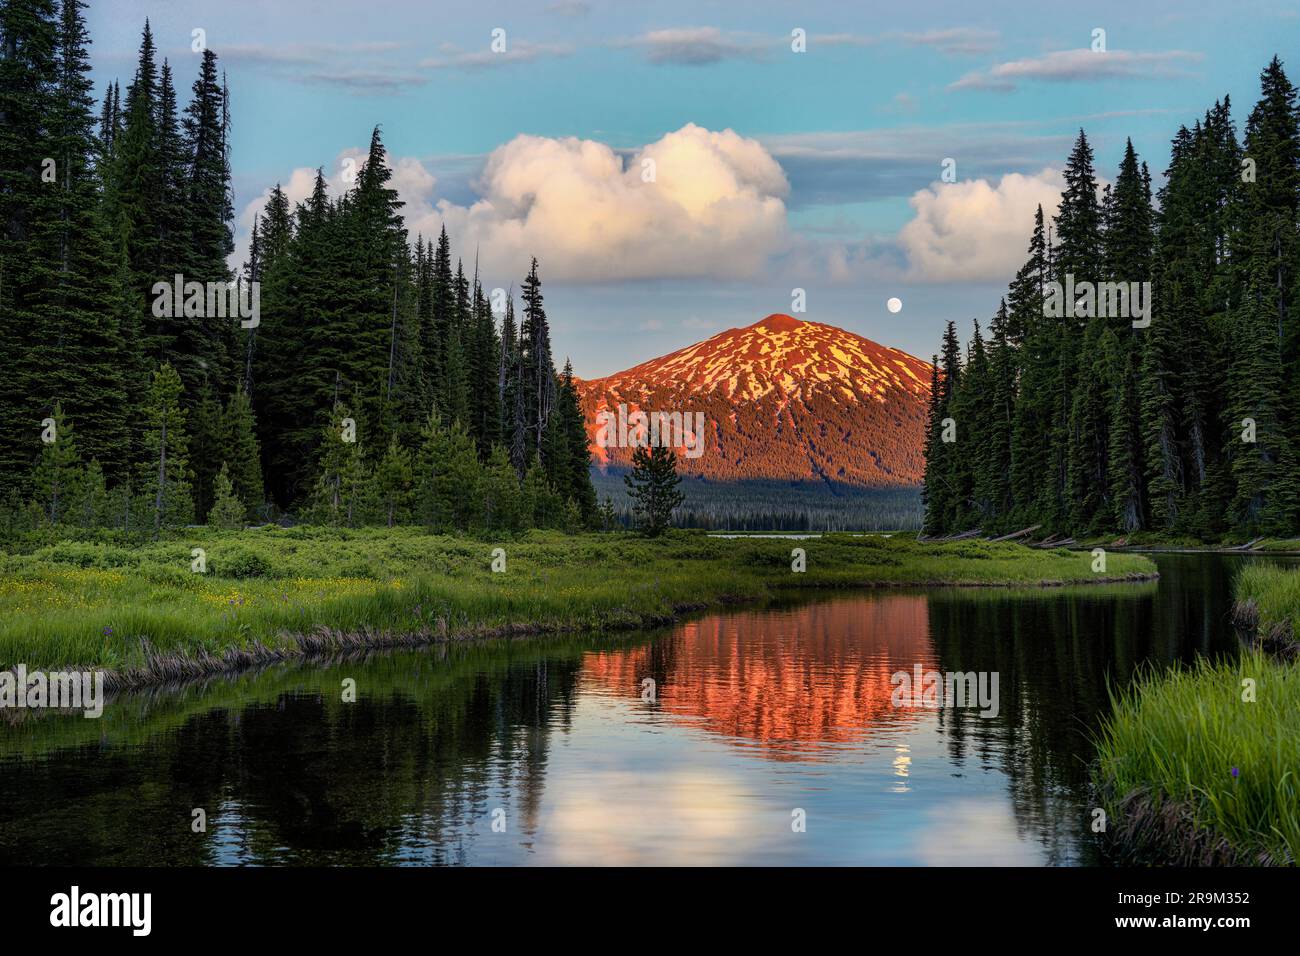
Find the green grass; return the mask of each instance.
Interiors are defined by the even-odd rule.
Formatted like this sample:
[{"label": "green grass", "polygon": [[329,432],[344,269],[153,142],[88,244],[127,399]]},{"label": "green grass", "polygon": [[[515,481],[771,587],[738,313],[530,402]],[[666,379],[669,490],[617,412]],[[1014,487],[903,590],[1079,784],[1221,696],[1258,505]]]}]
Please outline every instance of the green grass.
[{"label": "green grass", "polygon": [[[493,541],[431,535],[415,528],[347,530],[295,526],[224,533],[202,529],[137,547],[69,540],[20,554],[0,552],[0,667],[100,666],[119,672],[147,670],[160,658],[194,659],[241,651],[298,651],[297,635],[331,631],[381,642],[385,635],[463,636],[634,627],[662,623],[672,614],[731,600],[762,601],[787,588],[901,585],[1022,585],[1082,583],[1150,577],[1155,566],[1142,556],[1110,554],[1106,574],[1093,573],[1090,554],[970,541],[921,546],[909,535],[854,537],[836,534],[813,540],[719,539],[680,530],[654,542],[623,534],[569,536],[536,531],[514,540]],[[807,551],[807,573],[791,573],[791,551],[796,546]],[[206,550],[207,573],[191,572],[191,549]],[[506,573],[491,572],[492,549],[499,546],[506,551]]]},{"label": "green grass", "polygon": [[[1099,781],[1118,817],[1122,838],[1140,855],[1146,846],[1174,862],[1293,863],[1300,859],[1300,664],[1283,658],[1294,655],[1294,635],[1300,625],[1300,571],[1254,561],[1242,567],[1235,581],[1236,620],[1255,629],[1261,646],[1232,662],[1199,661],[1194,667],[1160,675],[1150,674],[1118,699],[1099,743]],[[1255,701],[1242,700],[1246,680],[1253,682]]]},{"label": "green grass", "polygon": [[[1119,697],[1099,739],[1099,780],[1124,853],[1155,856],[1160,862],[1194,864],[1221,863],[1295,863],[1300,857],[1300,670],[1255,651],[1232,662],[1211,663],[1202,657],[1195,666],[1161,675],[1150,674]],[[1242,700],[1244,680],[1254,681],[1256,700]]]},{"label": "green grass", "polygon": [[1270,564],[1252,563],[1242,569],[1235,583],[1235,593],[1239,614],[1243,620],[1256,623],[1261,634],[1288,630],[1291,635],[1300,634],[1300,571]]}]

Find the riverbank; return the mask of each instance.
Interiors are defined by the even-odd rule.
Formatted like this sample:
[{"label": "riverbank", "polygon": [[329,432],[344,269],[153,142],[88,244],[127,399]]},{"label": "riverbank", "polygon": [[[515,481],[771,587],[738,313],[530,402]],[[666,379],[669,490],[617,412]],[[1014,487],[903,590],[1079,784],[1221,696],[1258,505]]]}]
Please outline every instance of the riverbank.
[{"label": "riverbank", "polygon": [[1300,631],[1300,573],[1270,565],[1254,565],[1244,568],[1237,578],[1233,614],[1236,623],[1253,634],[1256,642],[1265,651],[1279,658],[1294,661],[1300,657],[1300,640],[1296,639]]},{"label": "riverbank", "polygon": [[1111,535],[1081,539],[1075,546],[1081,549],[1100,547],[1110,551],[1126,553],[1223,553],[1300,555],[1300,538],[1250,538],[1239,535],[1228,536],[1218,541],[1207,541],[1192,537],[1175,536],[1157,532],[1138,532],[1120,536]]},{"label": "riverbank", "polygon": [[1300,619],[1300,571],[1265,565],[1243,567],[1236,581],[1234,618],[1254,635],[1254,648],[1231,662],[1199,660],[1194,667],[1146,677],[1118,697],[1099,739],[1097,780],[1112,825],[1110,842],[1120,856],[1131,861],[1189,865],[1295,865],[1300,858],[1300,668],[1296,661],[1295,625]]},{"label": "riverbank", "polygon": [[680,530],[652,542],[625,533],[575,535],[533,531],[515,540],[491,541],[432,535],[415,528],[351,530],[272,527],[232,533],[193,529],[187,534],[137,547],[109,543],[61,542],[24,554],[0,553],[0,667],[104,669],[111,685],[145,684],[354,648],[414,645],[440,641],[649,627],[669,623],[682,614],[731,603],[768,601],[793,589],[931,586],[1035,586],[1145,580],[1157,576],[1153,563],[1137,555],[1110,555],[1102,573],[1087,553],[970,541],[921,546],[909,535],[855,537],[832,534],[818,540],[719,539]]}]

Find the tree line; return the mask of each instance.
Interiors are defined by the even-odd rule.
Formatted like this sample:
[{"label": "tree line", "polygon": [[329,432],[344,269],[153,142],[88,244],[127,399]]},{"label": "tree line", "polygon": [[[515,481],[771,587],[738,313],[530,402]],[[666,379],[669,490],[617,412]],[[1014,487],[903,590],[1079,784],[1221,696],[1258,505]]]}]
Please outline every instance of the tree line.
[{"label": "tree line", "polygon": [[[977,319],[965,350],[951,321],[934,362],[926,445],[925,530],[932,535],[975,529],[1005,533],[1041,523],[1044,533],[1090,534],[1150,531],[1214,538],[1227,533],[1294,534],[1300,523],[1300,119],[1295,90],[1276,56],[1261,74],[1261,93],[1239,141],[1227,96],[1174,137],[1164,183],[1153,197],[1151,175],[1128,141],[1114,181],[1099,192],[1091,147],[1082,129],[1064,168],[1065,190],[1054,218],[1037,211],[1026,260],[984,333]],[[1135,318],[1133,304],[1147,282],[1149,316]]]},{"label": "tree line", "polygon": [[[79,0],[0,0],[0,330],[8,358],[0,381],[0,523],[12,531],[39,524],[146,530],[210,521],[231,526],[289,516],[344,525],[422,521],[443,530],[597,526],[602,520],[590,479],[587,436],[570,366],[555,370],[537,260],[522,281],[518,316],[512,290],[497,303],[454,254],[447,234],[409,239],[377,126],[366,158],[341,194],[331,197],[320,169],[310,198],[294,205],[277,184],[253,227],[248,259],[237,273],[226,264],[233,253],[229,94],[214,51],[203,49],[188,104],[180,108],[171,63],[159,56],[147,21],[131,83],[111,83],[97,107],[89,78],[88,40]],[[190,286],[258,292],[254,319],[213,308],[211,293],[190,298]],[[158,288],[183,277],[184,307]]]}]

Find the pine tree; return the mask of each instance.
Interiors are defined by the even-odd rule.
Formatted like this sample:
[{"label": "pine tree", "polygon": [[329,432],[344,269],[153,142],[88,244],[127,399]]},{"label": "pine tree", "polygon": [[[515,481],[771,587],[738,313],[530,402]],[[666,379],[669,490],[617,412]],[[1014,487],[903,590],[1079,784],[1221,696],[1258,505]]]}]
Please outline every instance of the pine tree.
[{"label": "pine tree", "polygon": [[939,362],[937,354],[931,361],[931,377],[926,436],[924,454],[926,464],[922,496],[924,510],[923,533],[932,536],[940,535],[946,530],[945,517],[949,505],[941,460],[942,389],[939,370]]},{"label": "pine tree", "polygon": [[512,533],[521,530],[525,524],[522,493],[518,477],[504,448],[497,444],[492,450],[483,473],[484,515],[485,527],[491,531]]},{"label": "pine tree", "polygon": [[967,479],[970,473],[969,465],[964,459],[963,433],[968,431],[970,423],[959,419],[957,396],[961,385],[961,349],[954,322],[949,322],[946,327],[941,352],[940,418],[942,422],[951,418],[957,441],[949,442],[940,441],[938,477],[945,487],[947,496],[947,507],[943,516],[943,526],[952,530],[961,527],[964,517],[968,512],[971,495],[970,483]]},{"label": "pine tree", "polygon": [[158,199],[164,194],[162,150],[158,128],[159,104],[159,83],[151,27],[146,20],[134,80],[128,85],[120,135],[115,138],[113,166],[106,173],[105,204],[114,242],[121,248],[125,257],[126,279],[124,289],[135,315],[145,318],[143,352],[156,359],[164,354],[169,327],[159,325],[147,309],[146,295],[155,283],[167,279],[162,267]]},{"label": "pine tree", "polygon": [[[1283,438],[1272,441],[1273,447],[1245,452],[1245,457],[1283,466],[1300,454],[1300,180],[1300,113],[1296,90],[1287,77],[1277,56],[1261,74],[1261,97],[1248,118],[1245,129],[1245,154],[1255,163],[1255,181],[1241,186],[1241,255],[1242,283],[1249,286],[1233,349],[1244,353],[1237,365],[1259,363],[1266,354],[1277,369],[1257,371],[1282,385],[1285,394],[1276,411]],[[1293,530],[1300,519],[1293,500],[1296,495],[1294,471],[1279,476],[1264,507],[1273,528]],[[1242,341],[1241,335],[1265,335],[1265,321],[1276,345]],[[1255,500],[1259,487],[1238,490],[1237,504]],[[1237,474],[1250,474],[1253,466],[1243,462]],[[1245,389],[1238,375],[1238,393]]]},{"label": "pine tree", "polygon": [[557,495],[547,479],[545,471],[538,457],[534,456],[530,461],[523,477],[521,498],[524,512],[530,525],[537,528],[552,528],[557,527],[562,517],[561,510],[563,502]]},{"label": "pine tree", "polygon": [[633,503],[633,515],[640,532],[649,537],[658,537],[670,526],[673,511],[684,502],[684,496],[678,489],[681,478],[676,471],[676,453],[662,444],[650,448],[638,447],[632,456],[632,470],[623,478]]},{"label": "pine tree", "polygon": [[973,334],[963,377],[957,415],[965,427],[965,443],[963,458],[969,471],[970,507],[961,523],[984,528],[992,527],[1000,518],[999,507],[1001,473],[997,456],[997,410],[994,403],[996,395],[992,369],[979,323],[975,320]]},{"label": "pine tree", "polygon": [[1234,348],[1229,384],[1229,428],[1236,432],[1239,446],[1233,458],[1232,469],[1237,491],[1232,506],[1235,520],[1248,531],[1285,534],[1294,529],[1297,475],[1293,452],[1285,434],[1280,408],[1282,391],[1274,308],[1263,286],[1271,276],[1257,273],[1238,312],[1233,338]]},{"label": "pine tree", "polygon": [[340,485],[341,503],[341,516],[344,526],[352,528],[374,523],[381,519],[382,504],[376,470],[370,466],[362,452],[358,450],[357,454],[349,459],[341,475]]},{"label": "pine tree", "polygon": [[[361,276],[347,245],[353,240],[345,231],[345,217],[328,199],[323,173],[318,170],[312,196],[295,210],[296,229],[290,236],[287,221],[276,226],[277,213],[269,205],[264,258],[263,314],[254,362],[258,433],[264,453],[264,471],[272,498],[284,509],[315,493],[319,447],[340,396],[352,390],[358,377],[377,388],[387,357],[382,329],[356,342],[349,342],[361,305],[352,288]],[[283,250],[276,252],[276,234],[283,236]]]},{"label": "pine tree", "polygon": [[422,432],[422,443],[419,456],[417,485],[424,523],[435,531],[466,531],[479,527],[482,521],[482,470],[473,441],[463,423],[455,422],[449,427],[442,425],[436,415],[431,415]]},{"label": "pine tree", "polygon": [[407,251],[406,234],[398,210],[401,204],[395,189],[389,185],[392,176],[378,126],[372,132],[367,159],[359,171],[355,186],[340,206],[334,237],[334,267],[341,271],[326,281],[338,283],[344,292],[332,294],[332,308],[343,308],[328,335],[328,353],[345,386],[358,391],[357,412],[373,429],[367,440],[377,449],[387,447],[392,421],[384,408],[393,349],[395,297]]},{"label": "pine tree", "polygon": [[471,432],[485,460],[501,436],[500,423],[501,415],[497,394],[499,379],[498,361],[500,348],[489,303],[480,284],[476,266],[471,295],[471,317],[468,335],[470,344],[469,378],[470,382],[469,397]]},{"label": "pine tree", "polygon": [[555,409],[547,428],[548,442],[548,453],[545,464],[549,479],[561,497],[574,503],[583,525],[592,524],[596,511],[596,493],[590,477],[590,449],[580,400],[574,380],[571,363],[567,361],[558,386]]},{"label": "pine tree", "polygon": [[980,484],[991,498],[993,513],[1000,518],[999,524],[1008,524],[1014,505],[1011,482],[1013,434],[1017,399],[1018,372],[1016,350],[1010,339],[1010,321],[1006,300],[1002,299],[991,327],[993,335],[989,368],[990,388],[987,412],[989,417],[987,456]]},{"label": "pine tree", "polygon": [[1058,328],[1044,313],[1045,284],[1051,280],[1050,247],[1042,207],[1038,206],[1027,260],[1012,284],[1008,296],[1008,339],[1022,344],[1018,350],[1019,398],[1015,406],[1011,443],[1011,493],[1016,509],[1016,525],[1033,521],[1050,525],[1058,519],[1061,497],[1055,480],[1053,454],[1047,437],[1055,416],[1055,382],[1059,373]]},{"label": "pine tree", "polygon": [[243,501],[237,496],[229,476],[227,466],[223,463],[220,470],[215,477],[214,486],[214,503],[208,515],[207,524],[212,527],[224,530],[239,530],[243,528],[247,509]]},{"label": "pine tree", "polygon": [[413,502],[415,476],[412,454],[400,444],[395,436],[377,467],[376,480],[387,526],[406,523],[410,520],[410,510]]},{"label": "pine tree", "polygon": [[[1148,330],[1133,328],[1131,320],[1099,319],[1102,330],[1099,336],[1099,391],[1104,391],[1102,404],[1097,410],[1106,448],[1098,448],[1094,458],[1098,480],[1106,482],[1105,510],[1099,505],[1095,518],[1102,526],[1117,527],[1126,532],[1136,531],[1145,525],[1146,501],[1145,472],[1139,400],[1139,371],[1143,337]],[[1126,145],[1107,214],[1103,243],[1105,275],[1111,282],[1153,282],[1154,227],[1148,173],[1139,164],[1130,139]]]},{"label": "pine tree", "polygon": [[[324,428],[318,451],[317,478],[308,509],[312,522],[329,524],[336,526],[347,523],[349,514],[349,490],[355,490],[362,452],[347,422],[352,417],[348,405],[336,403],[329,424]],[[352,482],[352,489],[345,487],[347,482]]]},{"label": "pine tree", "polygon": [[189,442],[185,427],[186,415],[181,403],[183,388],[179,375],[170,365],[164,364],[154,375],[144,406],[145,428],[144,447],[147,457],[142,464],[140,488],[149,503],[149,521],[156,535],[162,528],[189,524],[194,518],[194,508],[187,462]]},{"label": "pine tree", "polygon": [[[159,192],[155,200],[154,219],[157,224],[157,264],[155,279],[171,281],[176,273],[183,273],[187,280],[202,279],[192,267],[191,205],[187,187],[187,161],[185,144],[182,139],[176,91],[169,62],[165,58],[160,69],[155,121],[157,149],[155,164]],[[178,349],[196,365],[204,356],[202,337],[191,338],[194,323],[183,324],[171,319],[160,321],[159,339],[166,343],[171,358]],[[197,384],[194,372],[187,380]],[[179,368],[184,383],[187,379],[186,373]]]},{"label": "pine tree", "polygon": [[104,471],[97,460],[92,459],[86,467],[76,483],[73,505],[69,512],[69,517],[83,530],[89,531],[105,527],[110,523],[110,499],[106,484]]},{"label": "pine tree", "polygon": [[1189,352],[1200,352],[1195,361],[1209,361],[1201,304],[1203,291],[1211,282],[1204,224],[1205,209],[1202,198],[1205,186],[1197,165],[1205,130],[1198,123],[1194,131],[1181,127],[1172,144],[1170,166],[1161,192],[1156,255],[1153,269],[1154,313],[1152,324],[1143,334],[1140,385],[1142,428],[1148,500],[1153,528],[1169,531],[1185,527],[1189,497],[1204,473],[1207,395],[1191,395],[1198,388]]},{"label": "pine tree", "polygon": [[611,497],[607,495],[602,502],[598,511],[598,525],[602,531],[611,531],[618,525],[618,517]]},{"label": "pine tree", "polygon": [[226,108],[224,90],[218,76],[216,53],[206,48],[202,54],[199,76],[193,84],[191,101],[184,111],[184,152],[187,163],[186,204],[189,212],[188,223],[190,251],[188,274],[200,281],[225,281],[230,278],[226,261],[233,248],[227,205],[229,171],[226,166],[225,141]]},{"label": "pine tree", "polygon": [[204,379],[198,386],[199,398],[187,412],[187,420],[189,436],[189,461],[193,477],[192,489],[196,514],[200,519],[204,519],[215,500],[214,482],[226,454],[223,430],[221,406],[210,384]]},{"label": "pine tree", "polygon": [[0,378],[0,483],[2,489],[27,489],[35,453],[29,437],[42,419],[39,383],[42,371],[37,350],[42,319],[38,295],[44,284],[41,272],[45,256],[29,248],[29,236],[40,223],[51,221],[51,185],[42,181],[44,158],[53,158],[45,122],[54,107],[58,31],[53,0],[17,0],[0,4],[0,202],[0,336],[5,352],[5,369]]},{"label": "pine tree", "polygon": [[501,328],[497,389],[500,422],[498,428],[510,459],[518,475],[522,476],[527,461],[526,442],[522,419],[523,404],[521,390],[520,343],[515,318],[512,288],[507,294],[506,309]]},{"label": "pine tree", "polygon": [[123,374],[130,361],[117,320],[121,302],[115,279],[114,257],[100,211],[99,180],[94,165],[97,150],[85,29],[78,0],[62,2],[55,61],[57,77],[48,123],[50,155],[57,180],[44,186],[48,206],[29,234],[28,250],[37,285],[30,300],[38,315],[38,344],[33,355],[42,372],[29,387],[42,405],[58,400],[78,422],[84,452],[106,464],[115,478],[127,465],[129,447],[126,422],[130,405]]},{"label": "pine tree", "polygon": [[429,318],[423,328],[423,343],[430,379],[435,385],[435,394],[439,402],[446,404],[448,396],[446,378],[447,356],[454,324],[455,290],[451,271],[450,244],[444,224],[441,230],[436,249],[429,263],[429,287],[430,307]]},{"label": "pine tree", "polygon": [[47,432],[52,440],[43,443],[33,479],[33,483],[42,512],[51,525],[57,525],[67,517],[68,501],[73,496],[81,469],[80,457],[71,422],[66,420],[61,405],[56,404],[53,411],[52,426]]},{"label": "pine tree", "polygon": [[[1057,362],[1051,386],[1055,395],[1049,435],[1049,467],[1060,505],[1060,515],[1065,524],[1082,521],[1090,524],[1102,500],[1097,486],[1105,487],[1106,466],[1102,450],[1106,444],[1101,422],[1103,415],[1094,394],[1076,395],[1077,383],[1088,375],[1081,358],[1086,352],[1090,368],[1100,331],[1094,322],[1089,336],[1080,319],[1070,317],[1068,308],[1062,318],[1056,320],[1056,335],[1052,341]],[[1064,285],[1071,276],[1075,284],[1102,281],[1102,208],[1098,199],[1092,149],[1081,129],[1063,173],[1066,185],[1055,220],[1057,245],[1053,253],[1053,278]]]},{"label": "pine tree", "polygon": [[538,262],[533,258],[529,275],[523,282],[524,317],[521,327],[520,383],[519,388],[522,399],[523,428],[526,456],[543,455],[545,430],[556,401],[557,392],[548,325],[537,268]]},{"label": "pine tree", "polygon": [[222,438],[221,449],[235,496],[248,505],[250,517],[257,517],[265,498],[261,469],[261,458],[254,417],[250,401],[242,387],[237,387],[225,409],[221,420]]}]

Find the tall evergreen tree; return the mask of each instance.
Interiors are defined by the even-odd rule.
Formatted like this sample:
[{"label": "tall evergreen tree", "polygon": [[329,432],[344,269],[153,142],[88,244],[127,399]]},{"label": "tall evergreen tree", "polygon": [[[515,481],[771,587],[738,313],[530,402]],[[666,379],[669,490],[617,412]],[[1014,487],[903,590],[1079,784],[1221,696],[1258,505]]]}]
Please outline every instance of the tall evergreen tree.
[{"label": "tall evergreen tree", "polygon": [[36,349],[41,321],[39,295],[42,286],[43,258],[28,247],[34,230],[54,217],[50,184],[42,181],[45,159],[52,155],[45,121],[53,109],[57,70],[58,28],[53,0],[13,0],[0,5],[0,323],[0,337],[6,353],[5,373],[0,379],[0,465],[0,487],[26,489],[35,452],[29,440],[43,416],[37,384],[41,374]]},{"label": "tall evergreen tree", "polygon": [[30,388],[41,403],[61,402],[80,424],[85,452],[106,466],[111,477],[118,478],[128,463],[127,419],[130,407],[124,371],[131,363],[118,321],[122,307],[112,248],[99,208],[99,181],[94,167],[96,142],[85,29],[78,0],[64,0],[61,8],[55,59],[57,79],[47,125],[56,181],[43,185],[48,202],[43,215],[30,231],[28,247],[35,284],[30,301],[38,312],[35,358],[42,372]]},{"label": "tall evergreen tree", "polygon": [[548,322],[543,303],[537,260],[533,257],[529,274],[524,281],[521,296],[525,308],[521,331],[519,391],[522,399],[522,426],[527,456],[544,456],[543,441],[546,427],[556,400],[557,393]]}]

